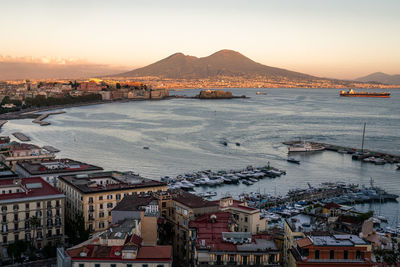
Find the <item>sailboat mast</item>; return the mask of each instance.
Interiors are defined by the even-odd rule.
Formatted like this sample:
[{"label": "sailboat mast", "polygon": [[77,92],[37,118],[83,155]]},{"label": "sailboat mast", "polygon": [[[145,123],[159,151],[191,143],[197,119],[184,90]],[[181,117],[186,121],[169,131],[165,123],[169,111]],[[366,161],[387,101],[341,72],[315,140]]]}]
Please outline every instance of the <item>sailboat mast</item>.
[{"label": "sailboat mast", "polygon": [[366,123],[364,123],[363,131],[362,142],[362,146],[361,151],[363,152],[364,143],[365,131]]}]

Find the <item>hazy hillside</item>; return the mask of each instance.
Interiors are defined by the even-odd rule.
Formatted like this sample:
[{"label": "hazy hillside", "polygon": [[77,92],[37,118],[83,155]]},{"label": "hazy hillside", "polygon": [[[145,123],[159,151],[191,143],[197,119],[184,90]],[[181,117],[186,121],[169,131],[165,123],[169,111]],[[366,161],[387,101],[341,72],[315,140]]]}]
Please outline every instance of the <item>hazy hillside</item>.
[{"label": "hazy hillside", "polygon": [[53,79],[51,78],[70,79],[85,78],[113,73],[119,73],[124,70],[119,69],[115,69],[106,65],[90,64],[61,64],[14,62],[0,62],[0,80],[25,79]]},{"label": "hazy hillside", "polygon": [[391,75],[380,72],[376,72],[363,77],[357,78],[356,81],[367,82],[376,82],[388,84],[400,84],[400,74],[395,75]]},{"label": "hazy hillside", "polygon": [[248,77],[255,76],[274,77],[281,76],[286,77],[289,79],[312,79],[312,76],[283,69],[262,65],[248,58],[237,52],[230,50],[221,50],[207,57],[198,58],[193,56],[187,56],[181,53],[177,53],[159,61],[142,68],[140,68],[127,72],[115,75],[113,76],[126,77],[132,77],[155,76],[167,78],[171,78],[180,79],[180,78],[191,79],[207,78],[215,76],[244,76]]}]

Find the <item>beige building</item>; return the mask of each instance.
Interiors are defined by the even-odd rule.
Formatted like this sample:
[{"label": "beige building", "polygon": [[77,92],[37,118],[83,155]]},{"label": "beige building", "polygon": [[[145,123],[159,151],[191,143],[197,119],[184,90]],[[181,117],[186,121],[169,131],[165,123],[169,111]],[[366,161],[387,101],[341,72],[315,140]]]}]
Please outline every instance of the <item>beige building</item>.
[{"label": "beige building", "polygon": [[34,162],[39,162],[43,160],[51,160],[55,158],[55,154],[48,151],[37,146],[32,144],[18,143],[14,143],[9,147],[8,151],[4,151],[1,155],[1,160],[8,166],[14,169],[17,161],[28,160]]},{"label": "beige building", "polygon": [[4,179],[0,180],[1,235],[0,244],[0,256],[4,258],[8,258],[7,251],[7,246],[17,240],[24,240],[32,242],[38,249],[48,244],[53,245],[62,244],[64,241],[64,204],[65,196],[55,188],[50,185],[41,178],[37,177],[35,178],[24,178]]},{"label": "beige building", "polygon": [[255,234],[266,231],[268,227],[268,222],[266,218],[260,218],[260,210],[258,209],[247,206],[248,203],[235,200],[231,197],[224,197],[214,203],[219,203],[220,211],[227,211],[231,213],[236,225],[234,230],[238,232],[250,232],[251,234]]},{"label": "beige building", "polygon": [[141,177],[130,172],[114,172],[103,172],[87,174],[59,176],[58,185],[59,190],[66,195],[66,215],[72,222],[77,220],[78,216],[82,215],[83,217],[85,228],[93,232],[102,231],[108,228],[112,222],[112,210],[125,196],[134,194],[167,191],[167,185],[161,182]]}]

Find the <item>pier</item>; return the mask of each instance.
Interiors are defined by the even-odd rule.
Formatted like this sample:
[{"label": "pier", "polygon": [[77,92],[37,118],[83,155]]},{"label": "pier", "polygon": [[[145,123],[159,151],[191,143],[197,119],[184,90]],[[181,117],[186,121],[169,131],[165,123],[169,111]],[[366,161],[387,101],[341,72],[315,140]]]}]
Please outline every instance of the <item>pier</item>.
[{"label": "pier", "polygon": [[41,126],[45,126],[50,125],[50,123],[43,120],[45,119],[51,115],[54,115],[61,114],[65,113],[65,111],[62,111],[58,112],[54,112],[50,113],[42,114],[31,122],[36,123],[40,125]]},{"label": "pier", "polygon": [[9,122],[6,120],[0,120],[0,129],[5,123]]}]

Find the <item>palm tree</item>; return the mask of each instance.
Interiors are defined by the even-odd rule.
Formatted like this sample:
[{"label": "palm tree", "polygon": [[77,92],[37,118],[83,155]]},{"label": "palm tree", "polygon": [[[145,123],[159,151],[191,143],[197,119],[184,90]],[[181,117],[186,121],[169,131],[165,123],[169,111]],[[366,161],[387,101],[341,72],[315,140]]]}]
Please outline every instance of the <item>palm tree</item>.
[{"label": "palm tree", "polygon": [[31,241],[34,248],[36,248],[36,242],[35,244],[36,236],[36,232],[37,226],[38,226],[40,221],[38,217],[37,216],[33,216],[29,218],[29,222],[33,230],[33,236],[31,237]]}]

